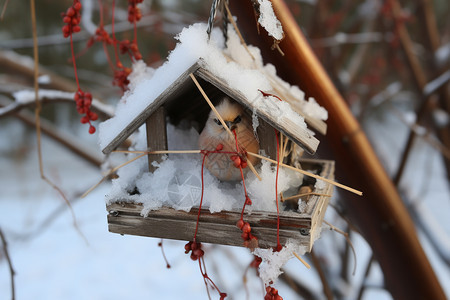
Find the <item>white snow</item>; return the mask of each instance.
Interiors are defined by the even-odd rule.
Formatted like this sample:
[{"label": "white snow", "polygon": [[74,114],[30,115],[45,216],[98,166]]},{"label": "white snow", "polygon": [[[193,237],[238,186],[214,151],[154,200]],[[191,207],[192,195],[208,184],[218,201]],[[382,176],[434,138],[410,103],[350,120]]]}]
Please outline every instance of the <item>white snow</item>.
[{"label": "white snow", "polygon": [[38,83],[41,84],[50,84],[51,82],[51,77],[48,75],[40,75],[38,78]]},{"label": "white snow", "polygon": [[271,2],[272,1],[266,0],[258,0],[259,5],[259,9],[260,15],[258,19],[258,23],[267,31],[269,35],[273,37],[277,40],[283,39],[284,35],[281,23],[280,22],[275,15]]},{"label": "white snow", "polygon": [[265,285],[267,286],[275,283],[280,274],[282,274],[281,268],[285,265],[287,261],[294,257],[294,252],[300,256],[306,253],[307,250],[306,247],[300,245],[297,241],[289,239],[284,247],[278,252],[273,250],[272,248],[268,249],[264,249],[256,248],[252,253],[262,259],[259,269],[260,277]]},{"label": "white snow", "polygon": [[[257,109],[276,109],[279,118],[289,119],[299,126],[306,128],[303,118],[293,111],[289,104],[284,101],[261,101],[263,97],[259,90],[269,92],[272,88],[267,72],[276,77],[276,69],[270,65],[264,66],[259,48],[248,46],[251,56],[241,43],[238,36],[230,26],[228,33],[227,47],[224,49],[224,39],[219,29],[213,29],[209,42],[206,31],[206,24],[198,23],[186,28],[176,37],[179,41],[174,50],[170,53],[166,62],[159,69],[149,71],[141,62],[133,67],[133,72],[129,79],[131,88],[122,98],[116,109],[116,113],[114,117],[100,124],[99,129],[99,143],[101,148],[105,148],[116,136],[186,70],[201,58],[205,68],[224,81],[232,88],[238,91],[254,104],[259,102],[262,106]],[[310,99],[306,101],[302,92],[297,87],[293,87],[277,78],[289,90],[300,96],[298,100],[304,107],[306,114],[317,116],[326,120],[326,112],[314,101]],[[138,74],[146,74],[143,78]]]},{"label": "white snow", "polygon": [[[147,215],[150,210],[154,210],[164,206],[172,207],[176,209],[188,211],[194,206],[198,206],[200,202],[202,157],[200,154],[170,154],[169,158],[165,158],[161,163],[155,163],[156,169],[153,173],[147,172],[147,157],[145,156],[119,169],[117,173],[119,177],[113,180],[111,189],[106,195],[107,203],[118,201],[129,201],[143,203],[144,208],[142,214]],[[242,182],[221,182],[204,168],[204,194],[203,207],[208,208],[212,213],[224,210],[240,210],[245,200]],[[262,178],[260,182],[252,172],[247,173],[245,180],[248,194],[254,203],[247,207],[248,211],[263,211],[276,212],[275,193],[275,185],[276,167],[267,162],[263,161],[258,171]],[[169,124],[168,129],[169,148],[174,150],[187,149],[195,149],[198,139],[198,133],[193,129],[178,129]],[[301,185],[303,179],[302,175],[288,169],[279,168],[278,192],[285,192]],[[141,127],[137,143],[130,149],[145,149],[145,130]],[[135,187],[139,190],[140,194],[128,195]],[[137,156],[137,154],[127,154],[127,160]]]},{"label": "white snow", "polygon": [[[38,94],[39,100],[46,99],[60,99],[70,101],[74,101],[74,92],[65,92],[58,90],[43,89],[39,89],[39,93]],[[17,103],[25,105],[29,104],[35,101],[35,94],[34,90],[22,90],[17,92],[13,93],[13,97]],[[92,106],[98,109],[104,113],[110,115],[114,115],[114,110],[111,106],[101,102],[97,99],[94,98],[92,101]],[[3,109],[8,109],[8,107],[4,107]]]}]

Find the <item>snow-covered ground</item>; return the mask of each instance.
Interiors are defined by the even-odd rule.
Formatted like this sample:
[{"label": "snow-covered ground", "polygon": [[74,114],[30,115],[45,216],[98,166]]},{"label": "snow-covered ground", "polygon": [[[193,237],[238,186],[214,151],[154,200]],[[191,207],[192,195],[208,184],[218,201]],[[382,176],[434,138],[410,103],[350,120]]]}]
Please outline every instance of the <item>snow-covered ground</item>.
[{"label": "snow-covered ground", "polygon": [[[8,122],[8,131],[0,131],[0,192],[0,225],[9,243],[9,250],[16,274],[16,299],[130,299],[145,298],[180,299],[188,296],[197,299],[208,299],[197,262],[191,261],[188,255],[184,254],[184,242],[164,240],[164,249],[172,268],[167,269],[159,247],[159,239],[117,235],[108,232],[104,196],[110,190],[110,183],[104,183],[83,200],[76,197],[100,179],[99,171],[81,160],[46,138],[43,139],[43,151],[46,174],[60,186],[74,202],[73,206],[79,227],[87,241],[75,230],[71,215],[60,196],[39,178],[37,157],[33,133],[27,136],[17,123]],[[408,174],[414,166],[420,171],[406,177],[403,184],[421,182],[430,188],[426,192],[420,184],[410,184],[411,196],[420,196],[436,220],[441,224],[446,235],[450,237],[450,226],[448,215],[450,211],[449,194],[442,162],[440,155],[421,143],[414,153]],[[223,291],[237,299],[247,299],[242,277],[245,269],[252,259],[247,249],[222,246],[206,245],[206,259],[208,273]],[[344,243],[344,237],[328,230],[315,245],[317,253],[326,253],[328,261],[324,261],[330,273],[338,272],[340,267],[335,245]],[[370,129],[376,134],[384,133],[385,142],[377,150],[382,152],[387,149],[401,149],[402,143],[389,128],[402,128],[396,121],[389,118],[380,122],[372,119]],[[321,284],[315,269],[308,270],[298,261],[293,259],[284,267],[290,274],[307,284],[314,293],[321,295]],[[450,270],[438,257],[425,236],[421,232],[420,236],[425,249],[447,295],[450,295]],[[357,250],[358,264],[355,276],[350,276],[352,282],[360,282],[370,253],[366,242],[355,234],[352,238]],[[363,299],[392,299],[387,292],[378,288],[382,283],[382,273],[376,264],[369,277],[369,282],[373,288],[368,289]],[[10,299],[10,279],[6,260],[0,256],[0,299]],[[263,294],[261,282],[252,269],[248,275],[249,299],[261,299]],[[285,299],[299,299],[289,287],[279,282],[275,286]],[[357,291],[337,281],[332,283],[353,299]],[[40,226],[58,208],[64,208],[48,225]],[[333,210],[329,208],[326,219],[334,223]],[[395,153],[391,150],[386,159],[395,159]],[[26,151],[18,145],[28,145],[30,149]],[[212,299],[218,299],[217,295],[212,290]],[[394,162],[385,161],[389,166]]]}]

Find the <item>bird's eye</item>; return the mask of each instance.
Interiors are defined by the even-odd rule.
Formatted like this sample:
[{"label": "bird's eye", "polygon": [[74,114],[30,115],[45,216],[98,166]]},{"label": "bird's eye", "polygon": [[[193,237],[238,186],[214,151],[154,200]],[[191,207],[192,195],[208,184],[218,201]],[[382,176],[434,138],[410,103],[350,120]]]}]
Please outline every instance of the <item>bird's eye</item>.
[{"label": "bird's eye", "polygon": [[236,123],[234,124],[241,122],[241,116],[239,115],[234,119],[233,123]]},{"label": "bird's eye", "polygon": [[214,121],[217,125],[221,125],[220,119],[219,121],[216,117],[214,120]]}]

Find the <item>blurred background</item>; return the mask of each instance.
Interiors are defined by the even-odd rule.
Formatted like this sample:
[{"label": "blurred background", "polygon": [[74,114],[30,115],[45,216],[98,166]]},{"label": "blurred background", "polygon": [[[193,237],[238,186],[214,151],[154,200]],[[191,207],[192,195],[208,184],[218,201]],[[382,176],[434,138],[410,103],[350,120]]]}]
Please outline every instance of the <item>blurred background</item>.
[{"label": "blurred background", "polygon": [[[183,242],[164,241],[163,246],[171,267],[167,268],[156,239],[108,234],[104,198],[110,184],[106,182],[84,199],[79,197],[101,178],[102,155],[97,143],[97,133],[90,135],[87,126],[79,122],[80,118],[70,97],[44,99],[42,107],[42,156],[45,175],[63,191],[73,210],[55,190],[40,178],[33,103],[16,92],[33,90],[33,47],[30,3],[22,0],[4,1],[0,2],[1,15],[0,30],[0,228],[3,238],[0,247],[0,299],[12,298],[10,264],[15,271],[14,288],[16,299],[124,299],[147,298],[179,299],[188,295],[200,299],[208,299],[197,264],[184,255]],[[395,1],[367,0],[362,1],[286,0],[286,4],[321,63],[365,132],[384,167],[394,183],[415,225],[410,231],[416,233],[446,298],[450,298],[450,117],[450,4],[447,0]],[[343,201],[346,194],[336,193],[324,219],[348,233],[356,252],[356,262],[345,237],[326,228],[314,247],[314,254],[304,257],[314,266],[310,271],[297,261],[291,261],[284,267],[285,273],[275,285],[285,299],[394,299],[386,286],[385,275],[377,260],[380,254],[372,253],[369,241],[347,215]],[[73,36],[80,87],[105,104],[99,118],[108,118],[123,93],[120,87],[112,85],[114,77],[101,41],[87,47],[99,24],[101,2],[105,29],[111,33],[111,1],[83,0],[81,31]],[[207,21],[212,1],[145,0],[139,4],[143,17],[137,24],[137,42],[144,61],[151,67],[159,66],[176,43],[174,36],[190,24]],[[36,4],[41,89],[75,92],[77,88],[71,58],[70,41],[62,35],[62,13],[71,5],[71,1],[40,0]],[[232,299],[263,299],[263,289],[253,269],[245,271],[252,258],[246,249],[207,245],[208,272]],[[134,40],[133,25],[128,22],[127,2],[115,1],[115,32],[119,40]],[[130,68],[131,62],[127,55],[120,55],[123,65]],[[337,161],[337,168],[353,168]],[[318,158],[331,159],[324,151]],[[407,284],[399,279],[398,285]]]}]

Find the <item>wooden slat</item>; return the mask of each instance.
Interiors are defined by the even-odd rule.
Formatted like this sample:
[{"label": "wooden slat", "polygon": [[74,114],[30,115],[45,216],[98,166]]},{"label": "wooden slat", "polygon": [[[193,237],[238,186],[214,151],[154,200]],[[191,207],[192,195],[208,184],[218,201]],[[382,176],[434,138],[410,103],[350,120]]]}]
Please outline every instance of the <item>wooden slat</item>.
[{"label": "wooden slat", "polygon": [[176,80],[162,93],[152,102],[134,119],[103,149],[103,153],[107,154],[114,150],[127,138],[144,123],[152,115],[155,110],[171,98],[175,98],[178,94],[184,91],[186,86],[188,86],[191,84],[189,74],[196,71],[200,66],[196,63],[187,70]]},{"label": "wooden slat", "polygon": [[260,146],[260,149],[264,150],[265,154],[269,157],[276,160],[276,156],[277,150],[276,141],[275,130],[268,123],[261,119],[260,121],[259,119],[259,125],[257,129],[257,133]]},{"label": "wooden slat", "polygon": [[[142,204],[121,202],[107,205],[109,230],[115,233],[183,240],[192,240],[198,213],[198,208],[192,208],[190,212],[178,211],[172,208],[164,207],[151,212],[145,217],[141,217]],[[280,211],[280,235],[281,243],[285,243],[288,238],[297,240],[310,249],[320,227],[330,197],[311,196],[304,213],[300,213],[292,211]],[[212,214],[206,209],[202,209],[197,239],[202,242],[239,246],[243,245],[240,231],[235,225],[240,217],[240,211],[224,211]],[[250,223],[254,235],[258,237],[260,248],[276,247],[276,239],[277,217],[275,213],[254,211],[250,214],[246,214],[244,218]],[[320,175],[330,178],[334,178],[334,162],[330,161],[301,160],[301,163],[311,169],[321,169]],[[331,193],[332,186],[328,185],[325,193]]]},{"label": "wooden slat", "polygon": [[[163,106],[161,106],[147,119],[146,123],[147,145],[148,151],[167,150],[168,146],[167,143],[167,134],[165,114],[165,110]],[[153,154],[152,155],[148,154],[148,164],[149,172],[153,172],[155,168],[151,163],[155,161],[160,162],[162,159],[162,154],[157,155]]]}]

